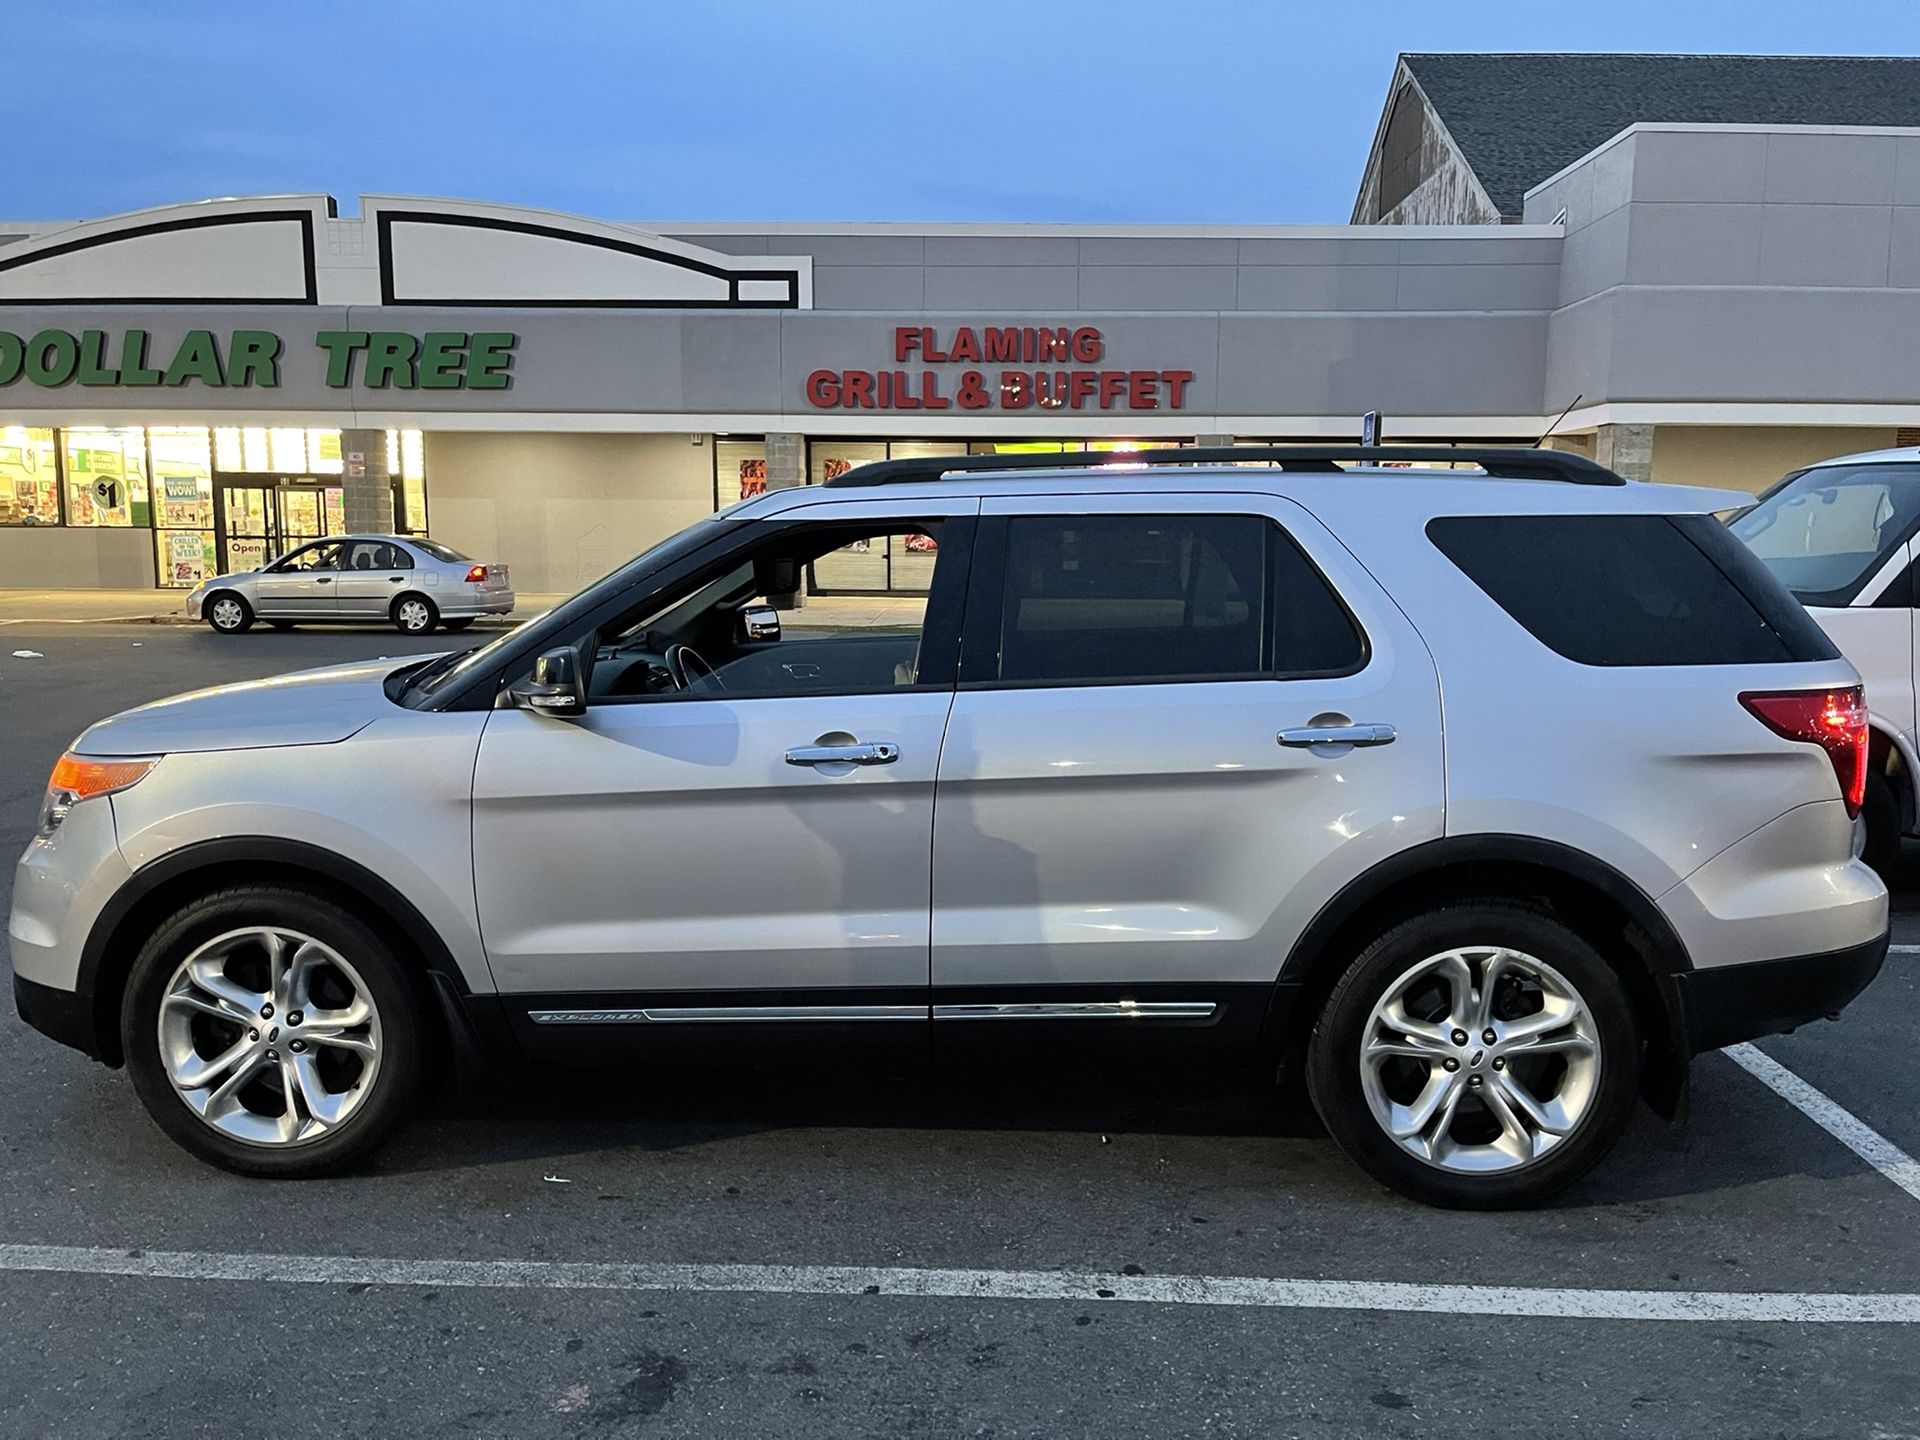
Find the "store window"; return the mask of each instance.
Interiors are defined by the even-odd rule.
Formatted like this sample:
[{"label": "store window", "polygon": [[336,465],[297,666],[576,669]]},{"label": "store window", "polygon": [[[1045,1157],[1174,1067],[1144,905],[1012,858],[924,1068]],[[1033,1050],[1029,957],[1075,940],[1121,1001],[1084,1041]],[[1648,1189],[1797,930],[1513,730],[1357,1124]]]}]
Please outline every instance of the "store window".
[{"label": "store window", "polygon": [[150,523],[145,438],[142,428],[73,428],[60,431],[67,486],[66,523],[71,526],[146,526]]},{"label": "store window", "polygon": [[290,427],[218,427],[212,440],[217,468],[224,473],[276,473],[288,475],[338,475],[344,472],[340,432],[336,429],[305,429]]},{"label": "store window", "polygon": [[152,428],[147,435],[151,462],[157,574],[162,587],[190,588],[217,572],[210,432],[205,427]]},{"label": "store window", "polygon": [[718,510],[765,492],[767,485],[767,464],[763,439],[716,438],[714,445],[715,469],[715,506]]},{"label": "store window", "polygon": [[386,434],[387,464],[389,477],[394,488],[396,522],[402,534],[425,534],[429,528],[424,473],[424,444],[422,432],[415,430],[388,430]]},{"label": "store window", "polygon": [[54,432],[50,429],[8,426],[0,427],[0,526],[52,526],[60,523]]},{"label": "store window", "polygon": [[[962,441],[926,440],[821,440],[809,442],[809,484],[823,484],[858,466],[886,459],[960,457],[971,455],[1046,453],[1073,454],[1176,447],[1192,442],[1174,439],[1144,441],[1131,439]],[[922,594],[930,587],[938,542],[926,534],[909,534],[857,542],[816,561],[810,574],[810,588],[817,594],[892,593]]]}]

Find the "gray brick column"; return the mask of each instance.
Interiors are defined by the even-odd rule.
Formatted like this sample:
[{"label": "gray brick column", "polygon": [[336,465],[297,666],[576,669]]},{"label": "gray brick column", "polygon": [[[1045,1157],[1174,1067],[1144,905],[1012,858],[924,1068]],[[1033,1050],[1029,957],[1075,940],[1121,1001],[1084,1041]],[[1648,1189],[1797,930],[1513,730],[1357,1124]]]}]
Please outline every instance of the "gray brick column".
[{"label": "gray brick column", "polygon": [[1654,452],[1654,426],[1645,424],[1600,425],[1596,433],[1594,459],[1628,480],[1651,480]]},{"label": "gray brick column", "polygon": [[[764,438],[768,490],[795,488],[808,483],[806,438],[796,432],[768,433]],[[790,601],[776,606],[782,609],[801,608],[805,602],[804,581],[801,590]]]},{"label": "gray brick column", "polygon": [[395,529],[395,517],[387,458],[385,430],[348,429],[341,432],[342,459],[359,452],[364,458],[364,474],[352,475],[353,463],[348,460],[342,481],[345,518],[348,530],[355,533],[389,533]]}]

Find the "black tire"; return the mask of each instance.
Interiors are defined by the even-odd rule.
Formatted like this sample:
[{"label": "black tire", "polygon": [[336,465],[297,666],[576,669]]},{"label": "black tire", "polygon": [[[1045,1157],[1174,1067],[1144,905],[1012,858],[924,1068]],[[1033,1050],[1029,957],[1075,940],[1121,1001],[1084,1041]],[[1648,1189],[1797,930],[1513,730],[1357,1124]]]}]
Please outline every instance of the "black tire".
[{"label": "black tire", "polygon": [[1884,878],[1891,877],[1901,858],[1901,803],[1890,779],[1881,771],[1875,769],[1867,776],[1861,819],[1864,829],[1864,842],[1861,859]]},{"label": "black tire", "polygon": [[432,633],[439,621],[437,608],[429,598],[415,592],[396,597],[390,608],[390,620],[401,633],[411,635],[424,635]]},{"label": "black tire", "polygon": [[[203,605],[203,615],[210,627],[218,634],[235,635],[248,632],[256,620],[252,608],[243,596],[234,591],[222,590],[209,595]],[[237,619],[229,618],[237,614]]]},{"label": "black tire", "polygon": [[[1487,900],[1443,906],[1396,925],[1365,947],[1339,979],[1318,1016],[1308,1047],[1306,1069],[1309,1092],[1321,1118],[1343,1149],[1374,1178],[1410,1198],[1446,1208],[1502,1209],[1536,1204],[1584,1175],[1611,1150],[1630,1121],[1638,1091],[1640,1051],[1634,1012],[1619,974],[1581,935],[1536,909],[1513,902]],[[1572,1132],[1539,1158],[1511,1170],[1476,1174],[1442,1168],[1407,1151],[1377,1121],[1362,1086],[1360,1052],[1370,1015],[1396,980],[1422,961],[1455,948],[1481,945],[1508,946],[1557,970],[1585,1001],[1597,1037],[1599,1072],[1589,1107]]]},{"label": "black tire", "polygon": [[294,622],[286,620],[269,620],[268,623],[270,627],[276,631],[283,632],[294,630]]},{"label": "black tire", "polygon": [[448,632],[458,632],[466,630],[473,624],[473,617],[463,617],[454,619],[445,619],[440,622],[442,627]]},{"label": "black tire", "polygon": [[[429,1047],[437,1049],[421,991],[386,940],[357,915],[323,896],[280,885],[238,885],[192,902],[158,927],[134,962],[122,1006],[121,1036],[129,1074],[137,1094],[159,1127],[186,1150],[209,1163],[240,1174],[300,1179],[334,1172],[365,1157],[404,1120],[422,1093]],[[349,959],[364,983],[378,1016],[381,1054],[370,1091],[331,1131],[303,1143],[282,1147],[252,1142],[223,1133],[187,1106],[167,1073],[159,1033],[161,999],[178,966],[195,950],[217,936],[256,925],[279,926],[309,936]]]}]

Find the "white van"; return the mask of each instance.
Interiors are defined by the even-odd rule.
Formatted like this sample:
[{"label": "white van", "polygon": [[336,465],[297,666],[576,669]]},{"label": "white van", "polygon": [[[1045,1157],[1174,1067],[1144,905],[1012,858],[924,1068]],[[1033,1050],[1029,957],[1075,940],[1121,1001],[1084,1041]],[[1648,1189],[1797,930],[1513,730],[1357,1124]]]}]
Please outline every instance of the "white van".
[{"label": "white van", "polygon": [[1837,457],[1787,475],[1730,525],[1810,611],[1863,676],[1870,715],[1870,768],[1855,844],[1865,859],[1883,874],[1898,857],[1901,838],[1920,831],[1920,804],[1915,797],[1920,763],[1916,750],[1915,624],[1916,589],[1915,564],[1920,545],[1920,446]]}]

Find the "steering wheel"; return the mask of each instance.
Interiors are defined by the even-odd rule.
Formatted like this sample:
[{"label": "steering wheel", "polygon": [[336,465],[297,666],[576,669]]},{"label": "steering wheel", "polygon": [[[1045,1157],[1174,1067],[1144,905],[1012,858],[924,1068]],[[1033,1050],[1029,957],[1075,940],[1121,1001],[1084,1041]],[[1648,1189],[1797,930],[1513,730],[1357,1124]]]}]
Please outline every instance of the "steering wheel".
[{"label": "steering wheel", "polygon": [[[710,663],[689,645],[677,642],[667,648],[661,659],[676,689],[683,692],[690,689],[694,681],[703,678],[710,681],[715,689],[725,690],[726,686]],[[689,668],[690,664],[702,674],[691,674]]]}]

